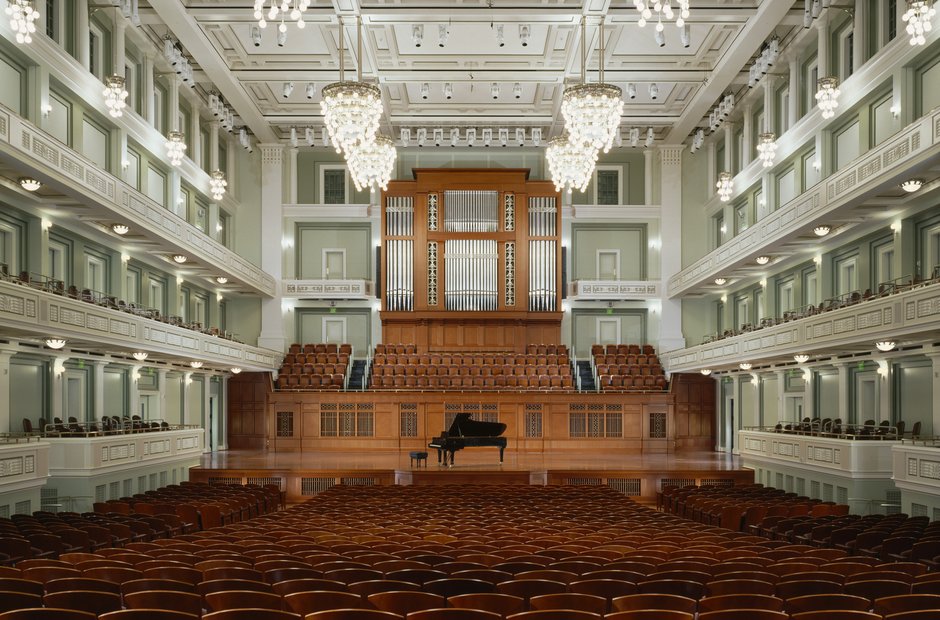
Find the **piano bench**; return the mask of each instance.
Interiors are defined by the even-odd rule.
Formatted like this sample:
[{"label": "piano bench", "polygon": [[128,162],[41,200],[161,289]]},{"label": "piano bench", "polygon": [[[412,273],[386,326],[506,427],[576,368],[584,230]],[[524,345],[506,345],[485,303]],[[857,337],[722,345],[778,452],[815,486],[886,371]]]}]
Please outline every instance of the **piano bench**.
[{"label": "piano bench", "polygon": [[419,467],[420,467],[423,460],[425,468],[427,465],[428,451],[411,451],[409,453],[410,461],[410,465],[414,468],[416,460]]}]

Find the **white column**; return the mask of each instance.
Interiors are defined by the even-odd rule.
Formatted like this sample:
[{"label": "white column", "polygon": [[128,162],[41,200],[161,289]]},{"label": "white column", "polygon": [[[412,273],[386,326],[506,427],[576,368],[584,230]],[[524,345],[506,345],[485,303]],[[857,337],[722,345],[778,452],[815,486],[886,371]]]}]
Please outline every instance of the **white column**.
[{"label": "white column", "polygon": [[[203,452],[211,452],[210,437],[210,423],[209,419],[211,390],[211,375],[208,373],[204,373],[202,382],[203,386],[202,413],[200,424],[204,430],[203,436],[204,440]],[[217,411],[215,415],[221,415]]]},{"label": "white column", "polygon": [[202,148],[200,130],[200,122],[201,120],[199,110],[201,103],[198,98],[194,96],[190,99],[191,109],[190,127],[186,129],[190,134],[192,147],[192,152],[188,153],[189,156],[198,168],[202,168],[201,163],[202,160],[201,155]]},{"label": "white column", "polygon": [[231,377],[227,372],[221,376],[219,399],[218,424],[217,423],[218,435],[216,439],[216,444],[219,450],[228,450],[227,437],[227,428],[228,384]]},{"label": "white column", "polygon": [[[262,162],[261,169],[261,209],[264,214],[261,223],[261,243],[262,249],[261,268],[273,277],[279,290],[282,277],[283,196],[283,162],[284,146],[280,144],[260,144]],[[281,301],[281,297],[279,293],[272,298],[262,300],[262,323],[258,346],[281,351],[285,350],[286,342]]]},{"label": "white column", "polygon": [[741,377],[740,373],[735,373],[731,375],[732,381],[731,385],[732,387],[733,411],[726,411],[726,419],[724,425],[726,430],[725,447],[726,449],[733,444],[732,453],[737,454],[739,451],[737,430],[740,424],[741,412]]},{"label": "white column", "polygon": [[667,351],[684,348],[686,344],[682,329],[682,299],[671,299],[666,292],[666,284],[670,278],[681,270],[682,208],[682,188],[678,180],[682,178],[682,154],[684,146],[659,147],[660,172],[661,240],[669,239],[670,248],[668,252],[660,251],[660,269],[662,286],[660,302],[661,308],[659,347],[661,351]]},{"label": "white column", "polygon": [[[187,129],[180,127],[179,118],[180,103],[179,98],[180,78],[174,74],[168,77],[169,86],[166,105],[168,113],[169,122],[167,134],[172,131],[184,131]],[[169,210],[186,220],[186,205],[180,205],[179,200],[181,196],[181,176],[178,168],[170,166],[169,180]]]},{"label": "white column", "polygon": [[837,417],[841,418],[844,424],[851,423],[850,416],[851,412],[849,407],[850,401],[850,395],[852,388],[850,366],[846,363],[837,363],[836,367],[838,371],[838,413]]},{"label": "white column", "polygon": [[112,73],[124,77],[125,75],[125,38],[126,22],[120,9],[115,8],[112,12],[113,22],[111,58],[112,64]]},{"label": "white column", "polygon": [[[932,416],[930,420],[926,419],[922,419],[922,426],[926,427],[928,423],[932,425],[931,428],[924,428],[922,431],[922,436],[927,436],[936,435],[940,427],[940,353],[928,355],[932,363],[932,384],[931,405],[930,409]],[[917,420],[907,420],[908,431]]]},{"label": "white column", "polygon": [[184,371],[181,383],[181,396],[180,419],[180,424],[186,425],[188,424],[192,424],[190,417],[189,394],[192,383],[192,378],[195,373],[191,371]]},{"label": "white column", "polygon": [[787,112],[789,121],[788,126],[792,127],[799,121],[800,99],[802,91],[800,80],[800,66],[798,58],[795,58],[789,61],[789,84],[788,88],[789,92],[788,108]]},{"label": "white column", "polygon": [[156,413],[159,420],[166,420],[166,413],[167,409],[166,404],[167,382],[167,375],[168,371],[164,368],[160,368],[156,370],[158,394],[157,392],[157,404],[158,410]]},{"label": "white column", "polygon": [[894,376],[894,365],[888,360],[887,367],[887,371],[885,375],[879,375],[879,393],[878,422],[885,420],[891,420],[892,416]]},{"label": "white column", "polygon": [[105,368],[109,363],[105,361],[93,361],[93,368],[92,386],[93,394],[93,409],[89,412],[91,421],[100,422],[101,418],[106,414],[105,407],[105,392],[104,388],[105,372]]},{"label": "white column", "polygon": [[76,23],[75,35],[77,39],[76,43],[79,62],[86,71],[90,71],[90,35],[89,4],[88,0],[74,0],[74,7]]},{"label": "white column", "polygon": [[142,89],[141,94],[142,98],[141,103],[141,115],[151,126],[155,126],[154,91],[154,62],[152,53],[145,53],[142,63]]},{"label": "white column", "polygon": [[644,203],[647,207],[653,204],[653,168],[654,158],[653,160],[654,151],[650,149],[646,149],[644,152],[644,186],[645,192],[644,199]]},{"label": "white column", "polygon": [[815,391],[813,383],[815,375],[810,372],[809,379],[805,380],[804,386],[803,407],[802,417],[808,417],[812,419],[816,417],[815,410]]},{"label": "white column", "polygon": [[775,372],[777,379],[777,392],[776,396],[777,404],[777,420],[772,421],[766,420],[764,421],[765,425],[771,426],[786,419],[786,371],[779,370]]},{"label": "white column", "polygon": [[[13,405],[11,401],[11,359],[16,351],[0,349],[0,432],[21,432],[22,426],[12,427],[11,412]],[[35,428],[39,420],[32,420]]]},{"label": "white column", "polygon": [[[857,72],[867,59],[869,15],[868,6],[868,2],[854,2],[853,33],[853,73]],[[898,21],[899,31],[904,29],[899,27],[905,22]],[[904,2],[898,2],[899,5],[907,3]]]},{"label": "white column", "polygon": [[298,158],[299,148],[290,148],[288,151],[288,195],[287,202],[290,204],[297,204],[298,170]]},{"label": "white column", "polygon": [[775,126],[776,112],[776,98],[777,78],[773,75],[768,74],[764,78],[763,82],[764,108],[764,122],[762,127],[757,128],[758,133],[772,131],[778,133]]},{"label": "white column", "polygon": [[708,142],[706,150],[707,158],[707,181],[705,189],[705,197],[710,197],[715,190],[715,185],[719,171],[718,166],[724,162],[717,162],[717,140],[713,140]]},{"label": "white column", "polygon": [[[823,11],[815,21],[817,32],[817,56],[818,78],[829,76],[831,69],[831,48],[829,38],[829,16],[828,11]],[[816,84],[808,85],[814,94],[816,91]]]},{"label": "white column", "polygon": [[140,394],[139,381],[132,378],[131,379],[128,384],[129,385],[128,396],[128,410],[127,415],[133,416],[134,415],[139,415],[140,411]]},{"label": "white column", "polygon": [[[213,121],[209,123],[209,132],[207,162],[207,171],[211,174],[218,169],[219,163],[219,121]],[[214,239],[219,240],[221,235],[219,234],[218,225],[220,223],[219,210],[219,206],[217,201],[210,202],[208,215],[209,221],[209,235]],[[227,187],[227,193],[231,187]]]},{"label": "white column", "polygon": [[[752,137],[754,133],[753,122],[753,105],[747,105],[745,108],[743,123],[743,134],[741,159],[742,169],[748,165],[754,158],[754,152],[755,146]],[[762,130],[758,127],[758,131]]]},{"label": "white column", "polygon": [[52,379],[50,389],[50,423],[55,418],[63,419],[66,377],[65,371],[57,374],[55,368],[58,362],[65,363],[68,359],[67,352],[57,356],[52,356]]},{"label": "white column", "polygon": [[731,122],[725,122],[723,126],[724,130],[723,134],[724,142],[724,158],[723,162],[719,162],[723,165],[722,171],[733,172],[734,134],[735,123]]}]

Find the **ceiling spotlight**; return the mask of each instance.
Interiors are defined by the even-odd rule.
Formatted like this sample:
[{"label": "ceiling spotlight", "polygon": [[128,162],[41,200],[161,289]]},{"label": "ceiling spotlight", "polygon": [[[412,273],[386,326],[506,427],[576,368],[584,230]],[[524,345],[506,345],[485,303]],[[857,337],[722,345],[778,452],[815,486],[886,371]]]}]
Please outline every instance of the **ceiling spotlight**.
[{"label": "ceiling spotlight", "polygon": [[23,177],[19,179],[19,183],[24,190],[32,192],[36,191],[41,188],[42,184],[39,180],[29,177]]},{"label": "ceiling spotlight", "polygon": [[423,147],[426,141],[427,137],[427,128],[419,128],[416,133],[417,145],[419,147]]},{"label": "ceiling spotlight", "polygon": [[525,128],[516,128],[515,133],[515,137],[517,142],[520,147],[524,146],[525,142]]},{"label": "ceiling spotlight", "polygon": [[892,350],[896,347],[896,343],[893,341],[879,341],[874,344],[878,350],[882,352],[888,352]]},{"label": "ceiling spotlight", "polygon": [[540,147],[541,137],[541,128],[533,128],[530,130],[533,146]]},{"label": "ceiling spotlight", "polygon": [[445,82],[443,85],[443,95],[446,100],[449,100],[453,98],[453,85],[449,82]]},{"label": "ceiling spotlight", "polygon": [[292,126],[290,129],[290,145],[295,148],[298,146],[298,135],[297,128]]},{"label": "ceiling spotlight", "polygon": [[446,24],[440,24],[438,27],[438,46],[441,48],[445,47],[449,37],[449,32]]},{"label": "ceiling spotlight", "polygon": [[453,127],[450,131],[450,143],[451,147],[456,147],[459,142],[459,129]]},{"label": "ceiling spotlight", "polygon": [[689,48],[691,43],[690,34],[690,27],[687,22],[680,31],[680,35],[682,46],[685,48]]},{"label": "ceiling spotlight", "polygon": [[138,351],[133,353],[133,357],[135,360],[143,362],[147,359],[149,354],[145,352]]},{"label": "ceiling spotlight", "polygon": [[186,255],[178,254],[172,256],[172,260],[177,263],[180,264],[186,263],[188,259]]},{"label": "ceiling spotlight", "polygon": [[224,276],[217,276],[215,279],[218,284],[222,285],[227,284],[228,280],[228,278]]},{"label": "ceiling spotlight", "polygon": [[743,362],[739,364],[739,368],[746,371],[751,369],[752,368],[752,364],[747,362]]},{"label": "ceiling spotlight", "polygon": [[530,34],[530,26],[527,24],[520,24],[518,28],[519,30],[519,35],[520,43],[522,47],[527,47],[529,42]]},{"label": "ceiling spotlight", "polygon": [[646,138],[645,146],[650,149],[654,145],[655,139],[654,129],[650,126],[647,131]]},{"label": "ceiling spotlight", "polygon": [[315,92],[315,85],[312,81],[306,84],[305,91],[305,95],[308,100],[314,98]]},{"label": "ceiling spotlight", "polygon": [[635,83],[630,82],[627,86],[627,94],[629,99],[635,99],[637,95],[637,91]]},{"label": "ceiling spotlight", "polygon": [[639,144],[639,139],[640,133],[639,128],[631,128],[629,135],[630,143],[631,147],[636,148]]},{"label": "ceiling spotlight", "polygon": [[491,96],[494,100],[499,98],[500,91],[500,87],[498,83],[495,82],[491,83],[490,92]]},{"label": "ceiling spotlight", "polygon": [[921,189],[925,182],[923,179],[917,178],[912,178],[901,183],[900,186],[905,192],[912,193],[916,192]]},{"label": "ceiling spotlight", "polygon": [[316,141],[315,132],[312,127],[306,127],[305,130],[305,140],[308,146],[313,147]]},{"label": "ceiling spotlight", "polygon": [[284,82],[282,90],[282,94],[283,98],[289,98],[293,92],[294,86],[294,81],[287,81],[289,82]]},{"label": "ceiling spotlight", "polygon": [[496,31],[496,35],[497,45],[501,48],[505,46],[504,31],[504,27],[501,23],[495,26]]},{"label": "ceiling spotlight", "polygon": [[768,256],[760,256],[755,259],[757,264],[761,265],[765,265],[769,263],[770,261],[770,257]]},{"label": "ceiling spotlight", "polygon": [[255,47],[259,47],[262,42],[262,35],[261,28],[254,24],[251,28],[251,38],[253,43]]},{"label": "ceiling spotlight", "polygon": [[718,277],[714,279],[714,283],[719,286],[723,286],[727,283],[727,279],[723,277]]},{"label": "ceiling spotlight", "polygon": [[283,47],[286,45],[287,35],[287,30],[279,30],[277,36],[277,47]]},{"label": "ceiling spotlight", "polygon": [[400,140],[403,147],[408,147],[410,143],[411,137],[411,132],[410,128],[402,128],[400,131]]},{"label": "ceiling spotlight", "polygon": [[476,139],[476,128],[468,128],[466,131],[466,141],[468,147],[473,147],[475,143]]},{"label": "ceiling spotlight", "polygon": [[522,95],[522,88],[520,83],[516,82],[513,86],[513,95],[515,99],[520,99]]},{"label": "ceiling spotlight", "polygon": [[805,354],[797,354],[793,356],[795,361],[800,364],[804,364],[805,363],[809,360],[809,355]]},{"label": "ceiling spotlight", "polygon": [[413,43],[416,48],[420,48],[422,44],[423,40],[423,25],[413,25],[411,33]]},{"label": "ceiling spotlight", "polygon": [[656,29],[654,33],[654,37],[656,44],[660,47],[665,47],[666,42],[665,37],[664,31]]},{"label": "ceiling spotlight", "polygon": [[649,88],[649,96],[651,100],[657,100],[659,95],[659,89],[657,83],[650,83]]},{"label": "ceiling spotlight", "polygon": [[712,370],[708,368],[704,368],[700,370],[700,373],[705,376],[707,376],[711,374],[712,372]]},{"label": "ceiling spotlight", "polygon": [[129,231],[129,227],[124,224],[112,224],[111,228],[113,232],[119,235],[126,235]]},{"label": "ceiling spotlight", "polygon": [[198,369],[203,367],[203,362],[201,361],[190,361],[190,366],[195,369]]},{"label": "ceiling spotlight", "polygon": [[505,147],[508,145],[509,133],[508,128],[500,128],[498,131],[498,135],[500,146]]},{"label": "ceiling spotlight", "polygon": [[814,228],[813,231],[816,236],[823,237],[827,235],[831,232],[831,227],[827,225],[819,225]]},{"label": "ceiling spotlight", "polygon": [[422,99],[427,100],[429,96],[429,84],[426,82],[421,84],[420,90],[420,94]]},{"label": "ceiling spotlight", "polygon": [[433,131],[434,146],[440,147],[443,141],[443,128],[436,128]]},{"label": "ceiling spotlight", "polygon": [[482,131],[482,138],[484,147],[488,147],[491,145],[492,137],[492,128],[484,128]]},{"label": "ceiling spotlight", "polygon": [[49,348],[54,350],[58,350],[63,348],[67,343],[66,339],[54,338],[47,338],[45,341],[45,345]]},{"label": "ceiling spotlight", "polygon": [[239,367],[232,367],[230,370],[231,373],[236,375],[241,373],[242,371],[243,370]]}]

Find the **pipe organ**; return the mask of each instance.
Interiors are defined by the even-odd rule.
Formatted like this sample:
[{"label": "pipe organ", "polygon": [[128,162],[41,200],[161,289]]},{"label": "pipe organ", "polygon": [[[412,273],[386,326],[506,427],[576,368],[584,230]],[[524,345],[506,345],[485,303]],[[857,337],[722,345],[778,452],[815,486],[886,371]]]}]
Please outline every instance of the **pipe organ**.
[{"label": "pipe organ", "polygon": [[416,343],[423,350],[445,349],[510,350],[530,342],[558,342],[560,334],[560,196],[549,181],[529,181],[527,169],[415,169],[413,181],[392,181],[382,195],[382,223],[383,341]]}]

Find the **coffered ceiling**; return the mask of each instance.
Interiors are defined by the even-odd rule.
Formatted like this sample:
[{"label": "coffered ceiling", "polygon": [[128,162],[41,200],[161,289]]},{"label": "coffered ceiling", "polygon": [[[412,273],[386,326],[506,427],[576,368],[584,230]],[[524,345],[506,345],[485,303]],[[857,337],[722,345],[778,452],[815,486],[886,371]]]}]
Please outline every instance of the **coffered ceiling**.
[{"label": "coffered ceiling", "polygon": [[[631,127],[654,127],[658,138],[668,143],[682,143],[724,92],[745,85],[747,67],[768,37],[787,35],[802,24],[802,3],[794,9],[792,0],[692,0],[688,47],[684,46],[675,23],[665,24],[665,46],[655,43],[653,25],[640,29],[634,2],[623,0],[314,0],[305,15],[305,29],[287,21],[287,41],[279,47],[275,23],[262,30],[260,45],[255,45],[251,30],[255,23],[252,0],[152,0],[141,10],[145,30],[157,41],[170,31],[198,67],[197,80],[218,91],[235,108],[241,120],[262,142],[286,138],[290,128],[321,127],[320,90],[325,84],[339,80],[339,24],[344,28],[346,78],[354,78],[359,64],[356,18],[362,21],[361,60],[362,79],[381,85],[385,107],[382,131],[398,138],[402,128],[462,128],[541,128],[544,139],[561,132],[560,104],[565,86],[581,80],[581,19],[586,18],[587,81],[598,81],[598,21],[605,19],[605,80],[627,90],[628,82],[636,84],[636,99],[626,98],[621,133],[626,137]],[[293,93],[284,98],[284,82],[294,82]],[[649,95],[652,82],[660,89],[656,100]],[[446,42],[439,44],[440,25],[446,27]],[[420,42],[413,35],[413,26],[423,27]],[[444,83],[452,85],[453,97],[445,98]],[[313,98],[307,99],[307,83],[314,83]],[[495,100],[491,94],[494,83],[500,91]],[[422,84],[428,83],[426,99],[422,92]]]}]

